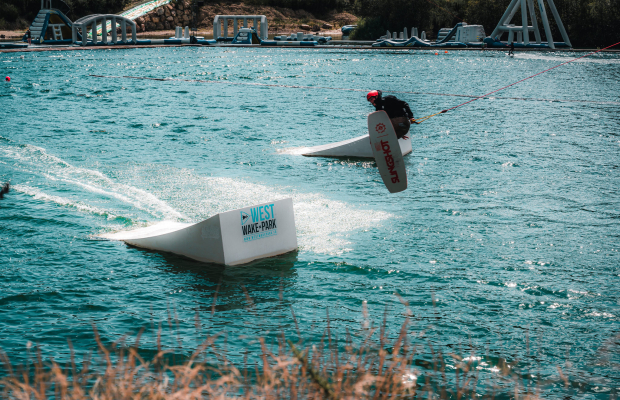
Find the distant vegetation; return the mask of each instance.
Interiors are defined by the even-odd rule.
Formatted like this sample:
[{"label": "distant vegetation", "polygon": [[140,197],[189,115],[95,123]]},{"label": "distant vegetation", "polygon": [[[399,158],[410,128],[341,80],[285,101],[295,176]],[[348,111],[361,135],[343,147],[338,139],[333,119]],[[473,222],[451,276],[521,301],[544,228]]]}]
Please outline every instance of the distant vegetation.
[{"label": "distant vegetation", "polygon": [[[349,11],[352,7],[353,1],[345,0],[246,0],[247,4],[259,5],[275,7],[289,8],[295,10],[301,9],[319,16],[334,11]],[[216,3],[220,1],[206,1]]]},{"label": "distant vegetation", "polygon": [[[484,26],[487,35],[491,34],[511,0],[354,0],[350,6],[350,12],[361,18],[358,29],[353,34],[354,39],[375,39],[384,34],[386,30],[400,31],[404,28],[418,27],[420,31],[426,31],[428,36],[434,38],[441,27],[452,27],[457,23],[463,21]],[[553,0],[574,47],[603,47],[620,41],[620,0]],[[549,10],[547,10],[549,17],[554,41],[561,41],[561,37]],[[520,26],[521,15],[518,11],[513,20]],[[539,26],[542,31],[542,25],[539,21]]]},{"label": "distant vegetation", "polygon": [[[332,10],[349,12],[361,18],[358,29],[352,35],[352,39],[372,40],[384,35],[386,31],[401,31],[405,28],[418,27],[420,32],[425,30],[429,38],[434,38],[441,27],[452,27],[459,22],[483,25],[487,34],[491,34],[511,0],[247,0],[245,3],[305,10],[320,15]],[[620,0],[554,0],[572,43],[576,47],[603,47],[620,41]],[[560,34],[548,8],[547,8],[553,36],[555,41],[562,41]],[[518,11],[513,20],[520,26],[521,15]],[[542,24],[539,20],[539,29],[543,30]]]},{"label": "distant vegetation", "polygon": [[[246,5],[281,7],[297,10],[303,9],[319,17],[328,13],[346,11],[360,17],[359,27],[351,38],[360,39],[375,39],[384,34],[386,30],[400,31],[404,28],[418,27],[420,31],[426,31],[428,38],[434,38],[440,28],[454,26],[457,22],[465,21],[470,24],[484,25],[487,35],[490,35],[511,0],[245,0]],[[554,0],[573,45],[577,47],[603,47],[620,41],[620,0]],[[27,27],[35,16],[40,6],[40,0],[0,0],[0,29],[18,29]],[[126,7],[130,0],[53,0],[54,6],[66,12],[72,20],[92,13],[116,13]],[[551,27],[555,40],[560,42],[561,38],[554,20],[550,17]],[[240,2],[205,0],[207,4],[224,3],[228,4]],[[521,18],[519,11],[513,20],[519,25]]]}]

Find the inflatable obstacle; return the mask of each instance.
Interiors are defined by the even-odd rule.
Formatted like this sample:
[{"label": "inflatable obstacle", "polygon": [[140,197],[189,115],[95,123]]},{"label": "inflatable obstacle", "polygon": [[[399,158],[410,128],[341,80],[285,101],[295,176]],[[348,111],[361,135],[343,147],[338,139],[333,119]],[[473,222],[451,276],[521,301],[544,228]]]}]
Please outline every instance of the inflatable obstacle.
[{"label": "inflatable obstacle", "polygon": [[210,45],[214,45],[218,42],[212,39],[207,39],[179,38],[172,38],[168,39],[141,39],[136,41],[136,45],[174,45],[187,44]]},{"label": "inflatable obstacle", "polygon": [[[306,156],[323,157],[349,157],[370,158],[374,158],[374,155],[371,146],[369,135],[367,134],[358,137],[334,143],[312,147],[307,149],[302,155]],[[412,148],[411,139],[407,136],[406,136],[398,140],[401,152],[403,156],[412,152]]]},{"label": "inflatable obstacle", "polygon": [[482,47],[483,43],[482,41],[485,36],[484,28],[480,25],[468,25],[465,21],[457,24],[452,28],[441,28],[438,34],[437,40],[433,42],[427,40],[424,31],[419,38],[417,28],[411,28],[411,37],[408,37],[407,28],[400,32],[386,32],[386,35],[380,37],[372,46],[375,47],[419,47],[440,48],[444,47],[451,48]]},{"label": "inflatable obstacle", "polygon": [[[137,36],[136,23],[128,18],[112,14],[95,14],[83,17],[74,22],[72,26],[72,43],[84,46],[90,45],[127,44],[136,44],[137,40]],[[106,25],[106,21],[110,21],[112,31],[111,42],[108,42],[108,38],[107,33],[101,37],[99,42],[97,32],[97,23],[101,23],[102,27]],[[131,41],[127,37],[127,30],[128,26],[131,30]],[[117,28],[121,29],[121,38],[118,37]],[[88,35],[90,29],[92,40],[88,41]],[[81,37],[81,43],[78,41]]]},{"label": "inflatable obstacle", "polygon": [[350,35],[354,29],[355,30],[357,27],[357,25],[345,25],[341,27],[342,36],[342,40],[348,40]]},{"label": "inflatable obstacle", "polygon": [[[31,41],[35,44],[69,44],[73,41],[71,37],[72,31],[72,21],[63,13],[57,9],[52,9],[50,1],[45,4],[42,0],[42,7],[29,28],[31,32]],[[23,35],[22,41],[27,41],[27,36]]]},{"label": "inflatable obstacle", "polygon": [[460,42],[446,42],[439,44],[421,39],[415,36],[405,40],[398,40],[382,39],[372,44],[373,47],[417,47],[440,48],[444,47],[449,48],[463,48],[468,47],[469,44],[464,43]]},{"label": "inflatable obstacle", "polygon": [[259,38],[257,33],[255,29],[251,28],[241,28],[233,39],[231,44],[242,44],[249,45],[253,44],[258,45],[261,43],[261,39]]},{"label": "inflatable obstacle", "polygon": [[441,28],[438,33],[437,37],[436,44],[453,43],[465,43],[472,47],[478,47],[482,45],[482,42],[486,35],[482,25],[469,25],[465,22],[461,22],[456,24],[453,28]]},{"label": "inflatable obstacle", "polygon": [[254,260],[283,254],[297,249],[297,241],[292,198],[265,203],[217,214],[201,222],[194,224],[164,222],[145,228],[102,235],[104,238],[123,241],[128,244],[143,248],[174,253],[188,257],[198,261],[229,265],[243,264]]},{"label": "inflatable obstacle", "polygon": [[28,48],[28,44],[18,43],[0,43],[0,49],[13,49],[24,48]]},{"label": "inflatable obstacle", "polygon": [[292,33],[292,34],[288,36],[285,34],[279,36],[275,36],[274,39],[276,41],[285,41],[310,42],[315,41],[321,44],[326,44],[327,42],[332,40],[331,36],[326,36],[310,34],[305,34],[302,32]]},{"label": "inflatable obstacle", "polygon": [[[515,47],[528,48],[547,48],[554,49],[557,47],[572,47],[571,43],[553,0],[547,0],[547,7],[544,4],[544,0],[538,0],[538,7],[535,8],[533,0],[512,0],[508,7],[490,36],[490,42],[484,41],[491,47],[505,47],[499,44],[504,33],[508,33],[508,37],[507,44],[514,43]],[[551,28],[547,14],[547,8],[551,11],[555,20],[556,26],[562,36],[563,42],[554,42]],[[538,24],[539,19],[542,22],[546,38],[546,42],[542,42],[542,36]],[[517,13],[519,12],[521,19],[521,25],[518,26],[511,22]],[[531,43],[530,35],[533,31],[536,43]]]},{"label": "inflatable obstacle", "polygon": [[253,45],[272,46],[281,46],[285,45],[292,46],[314,46],[318,45],[318,41],[307,40],[304,38],[297,41],[293,40],[289,41],[277,40],[261,40],[254,28],[240,28],[232,40],[231,44]]},{"label": "inflatable obstacle", "polygon": [[[260,40],[268,40],[268,23],[265,15],[215,15],[213,23],[213,38],[217,41],[232,41],[237,35],[239,28],[238,21],[242,22],[242,28],[248,28],[248,22],[252,21],[252,26],[257,33]],[[229,21],[232,21],[233,35],[232,37],[228,36],[228,29]]]},{"label": "inflatable obstacle", "polygon": [[297,34],[293,34],[289,37],[285,36],[286,35],[277,36],[272,40],[262,40],[260,45],[267,46],[317,46],[320,42],[315,38],[321,38],[326,41],[321,42],[324,44],[328,41],[325,38],[317,36],[311,35],[304,35],[303,32],[298,32]]}]

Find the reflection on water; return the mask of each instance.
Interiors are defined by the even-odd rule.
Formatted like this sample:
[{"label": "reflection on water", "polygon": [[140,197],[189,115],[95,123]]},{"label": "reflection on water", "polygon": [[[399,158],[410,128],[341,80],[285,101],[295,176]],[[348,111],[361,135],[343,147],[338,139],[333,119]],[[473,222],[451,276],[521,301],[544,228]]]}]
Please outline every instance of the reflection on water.
[{"label": "reflection on water", "polygon": [[274,290],[273,284],[275,280],[281,286],[293,284],[293,280],[296,276],[295,267],[298,256],[297,251],[291,252],[267,259],[256,260],[250,263],[236,266],[229,266],[200,262],[169,253],[140,249],[142,251],[159,253],[166,262],[159,267],[171,273],[193,274],[196,281],[207,281],[211,285],[198,284],[194,286],[196,290],[209,291],[213,289],[212,284],[218,284],[223,291],[219,293],[224,295],[226,287],[230,289],[246,284],[259,287],[265,286],[268,290]]}]

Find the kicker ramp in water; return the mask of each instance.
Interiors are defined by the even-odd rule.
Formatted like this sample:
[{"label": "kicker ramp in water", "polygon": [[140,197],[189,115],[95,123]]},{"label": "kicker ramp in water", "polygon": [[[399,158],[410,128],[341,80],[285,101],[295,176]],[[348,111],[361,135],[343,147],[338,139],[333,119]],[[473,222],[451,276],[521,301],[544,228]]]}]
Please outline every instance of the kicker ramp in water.
[{"label": "kicker ramp in water", "polygon": [[[306,156],[325,157],[348,157],[371,158],[375,158],[371,146],[369,135],[367,134],[358,137],[335,143],[308,148],[302,155]],[[412,152],[412,147],[411,140],[408,135],[398,140],[401,150],[403,156]]]},{"label": "kicker ramp in water", "polygon": [[185,256],[200,261],[228,265],[235,265],[247,263],[257,259],[280,255],[297,249],[297,241],[292,198],[287,198],[218,214],[196,224],[188,224],[172,222],[164,222],[145,228],[102,235],[104,238],[123,241],[131,245],[148,249],[169,252]]}]

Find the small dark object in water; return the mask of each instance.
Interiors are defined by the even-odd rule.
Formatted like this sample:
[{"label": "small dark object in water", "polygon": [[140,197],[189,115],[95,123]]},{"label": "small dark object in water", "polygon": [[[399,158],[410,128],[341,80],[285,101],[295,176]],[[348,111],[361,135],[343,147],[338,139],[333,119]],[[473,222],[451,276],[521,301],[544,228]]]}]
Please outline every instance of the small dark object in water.
[{"label": "small dark object in water", "polygon": [[3,199],[4,195],[5,194],[9,192],[9,188],[10,188],[9,182],[7,182],[0,190],[0,199]]}]

